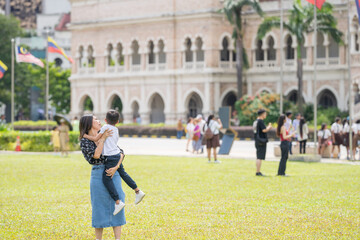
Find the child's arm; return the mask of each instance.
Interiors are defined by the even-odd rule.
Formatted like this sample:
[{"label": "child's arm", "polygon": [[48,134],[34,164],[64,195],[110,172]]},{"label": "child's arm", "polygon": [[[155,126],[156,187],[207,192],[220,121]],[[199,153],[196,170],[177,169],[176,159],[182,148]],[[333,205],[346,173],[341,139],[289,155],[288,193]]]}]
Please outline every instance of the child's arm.
[{"label": "child's arm", "polygon": [[94,142],[98,142],[101,137],[102,137],[103,133],[98,133],[96,137],[91,136],[87,134],[83,134],[85,135],[83,137],[88,139]]}]

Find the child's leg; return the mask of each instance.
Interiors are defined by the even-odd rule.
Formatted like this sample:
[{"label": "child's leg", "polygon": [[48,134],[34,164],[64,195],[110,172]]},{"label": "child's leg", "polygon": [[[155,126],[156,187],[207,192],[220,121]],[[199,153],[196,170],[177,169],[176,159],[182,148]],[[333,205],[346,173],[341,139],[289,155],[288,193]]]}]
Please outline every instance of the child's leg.
[{"label": "child's leg", "polygon": [[138,189],[137,185],[133,179],[126,173],[124,168],[123,165],[124,164],[121,164],[117,171],[119,172],[120,176],[125,182],[129,187],[136,191],[138,191]]},{"label": "child's leg", "polygon": [[117,162],[115,163],[116,159],[115,161],[113,161],[110,159],[109,158],[105,164],[105,170],[104,170],[102,179],[104,184],[110,195],[113,200],[118,204],[119,198],[118,192],[117,191],[112,180],[111,176],[107,176],[106,170],[115,166]]}]

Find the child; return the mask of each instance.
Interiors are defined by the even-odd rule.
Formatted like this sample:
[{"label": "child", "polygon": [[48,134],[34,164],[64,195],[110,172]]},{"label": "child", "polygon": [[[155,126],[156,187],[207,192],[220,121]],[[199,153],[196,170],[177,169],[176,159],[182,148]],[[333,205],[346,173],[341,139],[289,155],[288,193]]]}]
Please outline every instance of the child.
[{"label": "child", "polygon": [[138,204],[145,197],[145,193],[141,191],[131,177],[126,173],[122,164],[124,157],[124,153],[117,145],[119,138],[118,130],[115,126],[119,121],[120,114],[114,110],[109,110],[106,115],[106,122],[107,124],[102,127],[99,134],[95,138],[85,134],[84,137],[92,141],[96,142],[99,140],[106,129],[110,129],[113,133],[112,136],[108,137],[104,143],[103,154],[106,158],[105,165],[105,169],[103,175],[103,182],[105,186],[116,203],[115,204],[115,209],[113,214],[115,215],[121,211],[125,205],[119,198],[119,196],[114,186],[111,176],[107,176],[106,170],[113,167],[118,166],[118,171],[122,179],[126,182],[128,186],[135,190],[136,195],[135,204]]},{"label": "child", "polygon": [[55,153],[60,151],[60,138],[59,131],[57,126],[55,126],[51,132],[51,139],[53,146],[54,150],[54,154]]}]

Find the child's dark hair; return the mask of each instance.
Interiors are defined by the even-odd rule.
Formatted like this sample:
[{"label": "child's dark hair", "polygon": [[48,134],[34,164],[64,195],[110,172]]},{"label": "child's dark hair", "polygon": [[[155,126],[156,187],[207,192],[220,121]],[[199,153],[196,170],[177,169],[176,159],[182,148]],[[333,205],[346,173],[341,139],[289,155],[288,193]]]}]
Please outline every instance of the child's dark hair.
[{"label": "child's dark hair", "polygon": [[118,111],[112,109],[108,111],[106,115],[106,120],[108,124],[113,125],[114,125],[119,121],[120,115]]},{"label": "child's dark hair", "polygon": [[279,138],[281,134],[280,131],[281,133],[281,128],[284,124],[286,117],[284,114],[281,114],[278,119],[278,124],[276,132],[276,134]]}]

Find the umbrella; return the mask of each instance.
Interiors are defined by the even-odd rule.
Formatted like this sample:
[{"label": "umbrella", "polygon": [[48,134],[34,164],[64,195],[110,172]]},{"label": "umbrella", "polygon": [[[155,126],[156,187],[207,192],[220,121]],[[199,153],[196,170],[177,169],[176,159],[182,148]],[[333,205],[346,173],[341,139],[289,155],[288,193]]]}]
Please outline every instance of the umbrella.
[{"label": "umbrella", "polygon": [[55,114],[54,116],[54,120],[59,124],[61,124],[62,120],[65,121],[65,124],[68,125],[68,126],[71,132],[73,129],[72,125],[70,121],[70,120],[63,115],[59,114]]}]

